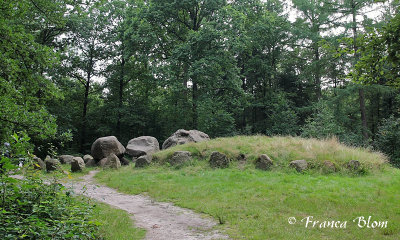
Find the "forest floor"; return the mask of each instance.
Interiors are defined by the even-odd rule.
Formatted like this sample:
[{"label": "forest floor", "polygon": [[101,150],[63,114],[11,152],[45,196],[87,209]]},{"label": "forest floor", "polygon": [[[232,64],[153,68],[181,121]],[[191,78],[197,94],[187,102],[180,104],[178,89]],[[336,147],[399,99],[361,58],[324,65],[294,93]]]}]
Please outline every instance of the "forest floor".
[{"label": "forest floor", "polygon": [[193,239],[227,239],[227,236],[214,229],[217,224],[214,220],[204,215],[199,214],[187,209],[177,207],[170,203],[160,202],[156,202],[147,196],[141,195],[131,195],[120,193],[113,189],[96,183],[93,178],[98,171],[90,171],[89,174],[82,176],[79,181],[74,181],[68,184],[73,188],[75,192],[123,210],[129,213],[134,221],[137,227],[145,229],[147,233],[145,239],[157,240],[160,239],[166,240],[185,239],[189,240]]}]

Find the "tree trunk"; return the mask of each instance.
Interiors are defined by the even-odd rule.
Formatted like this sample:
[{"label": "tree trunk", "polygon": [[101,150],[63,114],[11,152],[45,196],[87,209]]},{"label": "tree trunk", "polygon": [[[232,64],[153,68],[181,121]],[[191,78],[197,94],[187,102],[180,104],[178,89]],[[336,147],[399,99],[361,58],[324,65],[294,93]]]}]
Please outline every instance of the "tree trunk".
[{"label": "tree trunk", "polygon": [[198,96],[197,95],[198,87],[196,82],[194,80],[193,82],[192,100],[192,107],[193,121],[192,125],[193,129],[197,129],[198,125],[198,119],[197,104],[197,100]]},{"label": "tree trunk", "polygon": [[118,109],[117,126],[116,124],[117,135],[120,140],[121,136],[121,121],[122,115],[123,97],[124,79],[124,72],[125,60],[123,56],[122,58],[120,68],[121,66],[121,69],[119,83],[119,96]]},{"label": "tree trunk", "polygon": [[321,88],[321,82],[320,63],[320,55],[318,43],[314,43],[314,57],[316,69],[315,70],[315,91],[317,100],[319,100],[320,99],[322,95]]},{"label": "tree trunk", "polygon": [[[368,130],[366,113],[364,91],[361,85],[358,91],[359,95],[360,107],[361,118],[362,126],[362,132],[364,139],[364,140],[368,140]],[[353,40],[354,60],[354,65],[357,63],[358,59],[358,54],[357,52],[358,48],[356,40],[357,42],[357,23],[356,18],[357,14],[356,9],[356,2],[353,0],[351,4],[352,10],[352,22]]]},{"label": "tree trunk", "polygon": [[88,74],[88,78],[86,82],[85,89],[83,106],[82,119],[81,133],[80,146],[80,153],[84,153],[84,146],[86,142],[86,134],[87,116],[86,118],[87,112],[88,98],[90,86],[90,71]]},{"label": "tree trunk", "polygon": [[365,102],[364,91],[361,86],[358,91],[359,92],[360,108],[362,124],[362,133],[365,140],[368,140],[368,130],[366,114]]}]

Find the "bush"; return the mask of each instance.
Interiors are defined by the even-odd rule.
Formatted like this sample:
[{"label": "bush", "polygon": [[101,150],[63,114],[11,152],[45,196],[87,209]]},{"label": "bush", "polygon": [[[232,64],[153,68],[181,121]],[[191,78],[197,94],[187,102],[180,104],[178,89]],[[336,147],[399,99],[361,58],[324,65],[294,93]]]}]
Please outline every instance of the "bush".
[{"label": "bush", "polygon": [[[78,199],[73,197],[62,185],[55,182],[50,184],[45,184],[40,177],[42,175],[33,169],[32,157],[27,150],[29,138],[26,135],[21,138],[14,134],[9,153],[6,155],[1,156],[0,167],[0,239],[95,239],[97,231],[97,223],[90,221],[92,208],[89,203],[83,203]],[[18,167],[15,163],[24,158],[24,163],[23,170],[26,177],[22,180],[18,180],[10,177],[10,174],[18,172]]]},{"label": "bush", "polygon": [[378,128],[378,132],[374,143],[375,147],[381,151],[389,156],[391,160],[391,163],[397,167],[400,167],[400,147],[399,149],[400,143],[400,118],[396,118],[393,116],[383,120]]},{"label": "bush", "polygon": [[344,128],[337,122],[335,116],[333,112],[329,107],[326,102],[321,101],[316,104],[315,111],[312,116],[307,119],[305,126],[301,129],[303,130],[301,135],[304,137],[310,137],[320,139],[331,138],[329,137],[339,136],[343,135],[345,132]]}]

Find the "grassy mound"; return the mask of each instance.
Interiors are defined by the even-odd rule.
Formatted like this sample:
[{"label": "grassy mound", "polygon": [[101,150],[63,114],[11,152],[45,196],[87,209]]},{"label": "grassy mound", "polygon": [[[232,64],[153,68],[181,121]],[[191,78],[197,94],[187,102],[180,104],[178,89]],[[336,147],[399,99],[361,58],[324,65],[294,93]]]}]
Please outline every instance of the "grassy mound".
[{"label": "grassy mound", "polygon": [[[398,202],[400,194],[400,170],[385,166],[386,158],[381,154],[364,149],[347,147],[334,140],[321,141],[291,137],[240,136],[231,138],[221,138],[202,143],[181,145],[155,154],[161,164],[154,164],[146,168],[126,167],[116,170],[111,169],[99,172],[96,176],[97,180],[121,192],[132,194],[146,194],[159,201],[173,202],[174,204],[213,216],[221,224],[217,227],[223,230],[233,239],[383,239],[398,239],[400,232],[400,206]],[[358,160],[364,169],[381,170],[367,175],[337,174],[299,174],[292,169],[287,170],[289,162],[298,159],[304,159],[319,167],[327,159],[339,166],[343,166],[350,160]],[[210,169],[207,160],[212,151],[219,151],[234,159],[240,154],[245,154],[248,160],[244,167],[246,171],[241,170],[239,161],[232,161],[231,167],[224,169]],[[193,164],[176,170],[163,163],[177,150],[190,151],[194,157]],[[265,172],[254,169],[254,161],[259,155],[267,153],[275,163],[275,170]],[[306,227],[303,219],[310,216],[319,222],[336,221],[348,222],[346,228],[319,227]],[[387,221],[387,227],[371,228],[357,225],[353,220],[360,216],[367,218],[371,215],[372,221]],[[287,223],[290,218],[298,219],[294,224]],[[346,171],[344,166],[341,170]]]},{"label": "grassy mound", "polygon": [[155,160],[161,163],[165,163],[168,158],[170,158],[175,151],[189,151],[196,160],[207,160],[213,151],[218,151],[225,154],[234,162],[240,154],[244,154],[247,159],[248,166],[252,164],[260,154],[267,154],[274,162],[274,169],[286,169],[291,161],[302,159],[306,160],[309,164],[311,169],[322,169],[324,161],[331,161],[339,171],[347,171],[346,164],[351,160],[358,160],[361,164],[359,171],[363,173],[380,169],[387,164],[387,159],[383,154],[366,149],[346,146],[340,143],[335,139],[322,140],[310,139],[306,139],[298,137],[278,137],[256,136],[238,136],[227,138],[219,138],[204,142],[181,145],[159,152],[154,155]]}]

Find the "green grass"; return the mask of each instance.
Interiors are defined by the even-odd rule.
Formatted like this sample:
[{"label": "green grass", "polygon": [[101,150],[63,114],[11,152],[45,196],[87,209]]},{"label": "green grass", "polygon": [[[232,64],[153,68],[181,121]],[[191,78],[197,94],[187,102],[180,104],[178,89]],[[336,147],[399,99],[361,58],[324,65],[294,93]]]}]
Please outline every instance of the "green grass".
[{"label": "green grass", "polygon": [[[218,150],[233,158],[239,153],[244,153],[253,158],[262,153],[268,153],[280,167],[267,172],[254,169],[251,160],[244,166],[235,162],[227,169],[210,169],[205,161],[196,161],[185,167],[177,170],[163,165],[156,164],[144,169],[136,169],[131,166],[123,168],[118,171],[102,171],[96,176],[99,181],[122,192],[133,194],[145,193],[159,201],[167,201],[203,213],[209,214],[222,223],[221,227],[234,239],[399,239],[400,231],[400,170],[385,166],[385,159],[383,155],[361,149],[345,147],[333,141],[304,140],[297,138],[269,138],[258,136],[254,137],[239,137],[213,140],[205,143],[182,145],[157,154],[158,161],[163,162],[174,150],[190,150],[199,159],[205,159],[211,151]],[[340,166],[351,159],[358,160],[370,170],[369,174],[360,175],[343,172],[324,175],[317,171],[311,171],[300,173],[284,168],[294,158],[308,160],[317,163],[328,158]],[[346,229],[318,228],[307,228],[299,220],[312,215],[316,221],[347,221]],[[358,228],[352,220],[359,216],[372,216],[372,220],[388,221],[388,227],[384,229]],[[288,224],[288,217],[295,217],[298,221],[293,225]]]},{"label": "green grass", "polygon": [[346,146],[338,143],[336,139],[319,140],[313,139],[307,139],[296,137],[277,137],[255,136],[237,136],[229,138],[219,138],[199,143],[192,143],[181,145],[159,152],[154,155],[154,160],[163,163],[176,151],[190,151],[194,157],[201,160],[208,159],[210,155],[213,151],[218,151],[227,155],[230,159],[235,160],[239,154],[245,154],[250,163],[254,161],[260,154],[267,154],[274,162],[275,168],[280,169],[287,169],[291,161],[302,159],[306,160],[313,169],[322,169],[323,162],[328,160],[335,164],[336,168],[342,172],[347,172],[346,165],[350,160],[357,160],[361,163],[361,167],[360,171],[364,173],[367,172],[379,170],[387,165],[387,159],[383,154],[365,149]]},{"label": "green grass", "polygon": [[93,220],[101,223],[99,231],[102,238],[106,240],[139,240],[144,238],[145,234],[145,230],[134,227],[134,223],[127,212],[119,209],[114,208],[104,203],[96,202],[96,205],[94,209],[94,215]]}]

